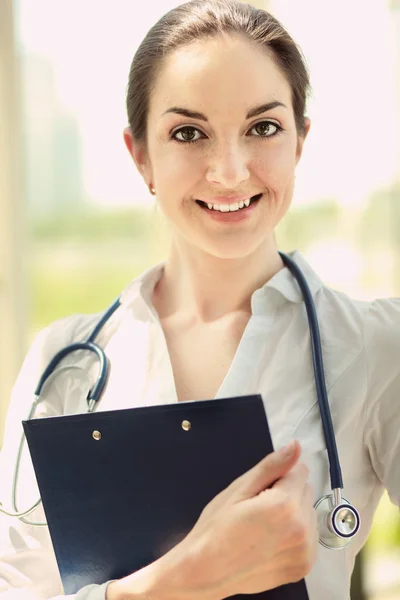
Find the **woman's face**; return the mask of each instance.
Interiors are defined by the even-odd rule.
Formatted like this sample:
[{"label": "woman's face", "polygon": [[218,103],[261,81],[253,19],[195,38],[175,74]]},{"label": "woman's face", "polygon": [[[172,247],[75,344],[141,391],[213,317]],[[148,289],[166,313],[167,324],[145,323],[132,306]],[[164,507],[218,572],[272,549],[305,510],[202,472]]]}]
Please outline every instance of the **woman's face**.
[{"label": "woman's face", "polygon": [[178,50],[167,58],[160,70],[150,99],[146,148],[132,142],[129,129],[125,131],[125,142],[146,182],[154,185],[160,208],[170,223],[175,241],[188,250],[194,248],[220,258],[241,258],[254,252],[262,245],[271,243],[274,228],[284,215],[290,204],[293,192],[295,168],[300,156],[304,139],[297,134],[291,98],[291,88],[271,56],[240,36],[220,36],[209,40],[199,41]]}]

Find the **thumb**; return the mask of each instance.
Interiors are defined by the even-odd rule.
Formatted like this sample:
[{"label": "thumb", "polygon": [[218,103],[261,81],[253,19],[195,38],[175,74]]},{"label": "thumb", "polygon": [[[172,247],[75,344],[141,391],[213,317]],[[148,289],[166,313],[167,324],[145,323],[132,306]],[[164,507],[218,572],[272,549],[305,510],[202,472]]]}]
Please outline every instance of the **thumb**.
[{"label": "thumb", "polygon": [[298,440],[292,440],[288,445],[268,455],[264,458],[255,466],[242,476],[242,484],[237,491],[238,496],[243,500],[256,496],[285,475],[295,465],[299,458],[301,453],[301,448]]}]

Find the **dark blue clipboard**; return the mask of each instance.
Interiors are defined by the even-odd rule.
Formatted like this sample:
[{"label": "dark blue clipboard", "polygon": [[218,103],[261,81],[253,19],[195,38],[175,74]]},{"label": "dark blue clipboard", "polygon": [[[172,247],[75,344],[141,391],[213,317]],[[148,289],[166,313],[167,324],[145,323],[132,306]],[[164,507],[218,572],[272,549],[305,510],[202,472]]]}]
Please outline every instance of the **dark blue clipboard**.
[{"label": "dark blue clipboard", "polygon": [[[32,459],[65,594],[75,593],[86,585],[121,578],[156,560],[184,537],[194,525],[206,504],[220,491],[273,450],[272,442],[261,395],[247,396],[45,418],[24,421],[23,425]],[[233,598],[265,600],[308,600],[305,582],[303,581],[253,595],[238,595]],[[181,426],[184,420],[191,422],[190,430],[186,430]],[[93,436],[94,431],[100,432],[102,438],[96,440]]]}]

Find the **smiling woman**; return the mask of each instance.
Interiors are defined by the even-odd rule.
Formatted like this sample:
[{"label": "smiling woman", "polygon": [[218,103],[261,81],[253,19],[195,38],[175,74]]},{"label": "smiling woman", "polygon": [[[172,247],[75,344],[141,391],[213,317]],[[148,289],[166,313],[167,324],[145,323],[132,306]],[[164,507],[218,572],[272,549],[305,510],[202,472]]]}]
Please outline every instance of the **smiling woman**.
[{"label": "smiling woman", "polygon": [[[275,246],[274,231],[291,204],[296,171],[311,123],[305,113],[309,79],[300,50],[279,22],[264,11],[234,0],[194,0],[171,11],[150,29],[132,61],[127,96],[128,127],[123,132],[126,147],[171,227],[171,247],[167,260],[134,280],[121,295],[121,307],[100,334],[112,367],[98,411],[262,393],[275,448],[283,447],[296,437],[304,452],[301,463],[299,443],[294,442],[284,451],[274,453],[211,500],[188,535],[161,558],[139,571],[103,585],[82,588],[75,600],[113,600],[138,598],[216,600],[236,595],[257,593],[305,578],[310,600],[343,600],[349,597],[349,583],[355,556],[365,542],[377,504],[385,486],[394,501],[400,503],[400,481],[397,468],[400,449],[400,417],[395,400],[400,392],[398,368],[400,309],[397,299],[359,303],[325,286],[297,251],[291,257],[303,273],[319,317],[329,403],[341,460],[346,496],[360,507],[361,526],[357,537],[348,545],[345,515],[339,523],[343,552],[330,552],[322,538],[319,546],[315,501],[330,492],[328,446],[322,430],[312,368],[310,339],[302,293]],[[45,366],[64,345],[85,340],[98,321],[99,315],[75,315],[49,327],[34,344],[15,388],[2,456],[2,490],[14,488],[9,466],[16,463],[18,431],[36,380]],[[0,568],[10,600],[15,588],[22,588],[26,599],[56,595],[59,585],[49,533],[19,522],[18,538],[6,517],[1,523],[7,544]],[[40,404],[41,416],[84,411],[88,390],[74,371],[91,373],[86,356],[77,356],[72,369],[45,387]],[[36,496],[35,483],[28,464],[20,476],[31,496]],[[39,506],[32,518],[43,521],[43,509]],[[338,497],[342,486],[333,486]]]}]

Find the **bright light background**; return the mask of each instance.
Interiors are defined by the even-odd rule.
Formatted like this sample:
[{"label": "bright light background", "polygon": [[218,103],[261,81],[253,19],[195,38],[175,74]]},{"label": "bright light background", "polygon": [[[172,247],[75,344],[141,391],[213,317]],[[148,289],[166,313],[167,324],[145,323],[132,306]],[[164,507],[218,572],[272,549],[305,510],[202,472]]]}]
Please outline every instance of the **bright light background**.
[{"label": "bright light background", "polygon": [[26,51],[41,55],[54,65],[59,104],[72,111],[78,121],[82,136],[84,181],[87,194],[93,202],[112,205],[148,202],[148,193],[129,156],[123,142],[122,131],[127,124],[125,97],[130,64],[137,47],[151,25],[167,11],[180,3],[169,0],[158,0],[156,4],[152,2],[137,2],[133,0],[114,0],[110,3],[96,0],[18,0],[19,37]]},{"label": "bright light background", "polygon": [[[308,61],[314,93],[309,106],[312,128],[298,173],[295,200],[300,203],[333,197],[348,207],[362,203],[374,189],[387,186],[394,180],[400,159],[398,114],[396,110],[395,75],[395,31],[386,0],[337,0],[331,2],[316,0],[272,0],[269,4],[271,10],[289,30],[302,49]],[[126,124],[125,95],[130,63],[135,50],[148,29],[160,16],[179,3],[171,0],[138,3],[133,0],[115,0],[111,3],[96,0],[18,0],[19,36],[26,50],[42,55],[54,64],[59,103],[74,113],[81,129],[83,149],[84,184],[91,201],[102,204],[124,204],[148,202],[148,194],[123,145],[122,130]]]},{"label": "bright light background", "polygon": [[320,198],[329,195],[346,204],[362,202],[373,189],[386,186],[394,180],[399,158],[399,114],[396,98],[396,41],[392,15],[385,0],[338,0],[332,2],[313,0],[273,0],[272,7],[274,14],[280,19],[300,45],[309,63],[314,94],[308,109],[313,123],[301,175],[301,196],[305,198]]}]

